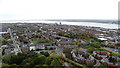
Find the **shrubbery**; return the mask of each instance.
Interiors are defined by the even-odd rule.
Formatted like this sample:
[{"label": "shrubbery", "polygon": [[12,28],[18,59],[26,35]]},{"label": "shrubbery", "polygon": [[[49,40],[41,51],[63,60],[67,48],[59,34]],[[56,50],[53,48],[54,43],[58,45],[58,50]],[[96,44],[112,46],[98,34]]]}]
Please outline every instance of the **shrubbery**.
[{"label": "shrubbery", "polygon": [[31,42],[33,43],[43,43],[50,42],[50,39],[45,39],[47,40],[35,40]]},{"label": "shrubbery", "polygon": [[49,67],[50,66],[54,67],[59,66],[61,68],[62,68],[62,64],[63,65],[60,61],[59,59],[61,59],[56,57],[53,58],[49,56],[49,53],[45,52],[44,54],[44,52],[40,54],[37,54],[33,52],[29,52],[29,53],[24,54],[26,53],[18,53],[18,55],[10,54],[12,53],[3,56],[2,58],[3,62],[3,67],[2,68],[6,67],[7,65],[7,68],[36,68],[48,66]]}]

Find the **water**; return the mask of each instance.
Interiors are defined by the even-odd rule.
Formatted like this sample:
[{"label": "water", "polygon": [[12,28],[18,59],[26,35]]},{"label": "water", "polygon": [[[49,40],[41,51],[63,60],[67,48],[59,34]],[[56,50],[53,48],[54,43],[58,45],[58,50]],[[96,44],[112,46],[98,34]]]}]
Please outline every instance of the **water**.
[{"label": "water", "polygon": [[110,29],[118,29],[118,25],[117,24],[105,23],[101,23],[89,22],[62,22],[62,24],[75,25],[85,26],[96,27],[100,27]]},{"label": "water", "polygon": [[[67,22],[61,21],[62,24],[71,25],[85,26],[98,27],[100,27],[110,29],[118,29],[118,24],[106,23],[102,23],[88,22]],[[59,21],[17,21],[13,22],[8,22],[11,23],[21,22],[30,23],[58,23],[59,25]],[[7,22],[6,21],[6,23],[7,23]]]},{"label": "water", "polygon": [[[101,23],[89,22],[61,22],[62,24],[71,25],[86,26],[95,27],[99,27],[109,29],[118,29],[118,24],[106,23]],[[58,23],[59,25],[59,22],[52,21],[48,21],[44,23]]]},{"label": "water", "polygon": [[[95,27],[99,27],[109,29],[118,29],[118,24],[106,23],[101,23],[89,22],[61,22],[62,24],[71,25],[86,26]],[[41,23],[58,23],[59,25],[59,22],[57,21],[44,21]]]}]

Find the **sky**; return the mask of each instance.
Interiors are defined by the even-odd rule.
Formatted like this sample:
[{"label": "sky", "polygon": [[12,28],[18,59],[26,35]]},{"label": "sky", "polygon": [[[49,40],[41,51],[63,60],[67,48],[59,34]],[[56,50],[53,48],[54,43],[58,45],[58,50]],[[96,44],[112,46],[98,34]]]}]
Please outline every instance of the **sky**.
[{"label": "sky", "polygon": [[111,20],[118,19],[118,4],[119,0],[0,0],[0,20],[20,20],[37,19],[107,19]]}]

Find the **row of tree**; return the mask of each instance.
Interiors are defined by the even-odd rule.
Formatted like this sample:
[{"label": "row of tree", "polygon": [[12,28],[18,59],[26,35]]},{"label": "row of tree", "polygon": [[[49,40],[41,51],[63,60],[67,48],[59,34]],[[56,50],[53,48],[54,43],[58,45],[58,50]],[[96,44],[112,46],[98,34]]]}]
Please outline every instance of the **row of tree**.
[{"label": "row of tree", "polygon": [[60,67],[61,68],[63,64],[60,62],[60,58],[58,57],[54,58],[50,57],[49,53],[45,52],[40,53],[42,54],[37,54],[33,52],[28,52],[30,53],[18,53],[18,55],[10,54],[12,53],[3,56],[2,58],[3,64],[3,68],[7,68],[5,67],[10,68],[34,68],[49,67],[54,67],[52,68],[57,67],[57,68]]},{"label": "row of tree", "polygon": [[75,38],[82,39],[86,39],[95,38],[95,36],[93,34],[86,32],[79,33],[77,34],[69,32],[70,33],[61,32],[63,33],[59,33],[58,35],[70,38],[77,39]]}]

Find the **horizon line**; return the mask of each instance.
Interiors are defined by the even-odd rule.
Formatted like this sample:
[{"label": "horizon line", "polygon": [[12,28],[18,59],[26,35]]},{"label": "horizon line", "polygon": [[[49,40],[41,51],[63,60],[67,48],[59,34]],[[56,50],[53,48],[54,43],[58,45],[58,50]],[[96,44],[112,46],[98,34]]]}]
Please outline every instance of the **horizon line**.
[{"label": "horizon line", "polygon": [[87,20],[85,21],[90,20],[94,20],[103,21],[107,20],[105,21],[118,21],[118,19],[17,19],[15,20],[0,20],[0,22],[3,21],[47,21],[51,20],[49,21],[60,20],[58,21],[62,20],[60,21],[65,20]]}]

